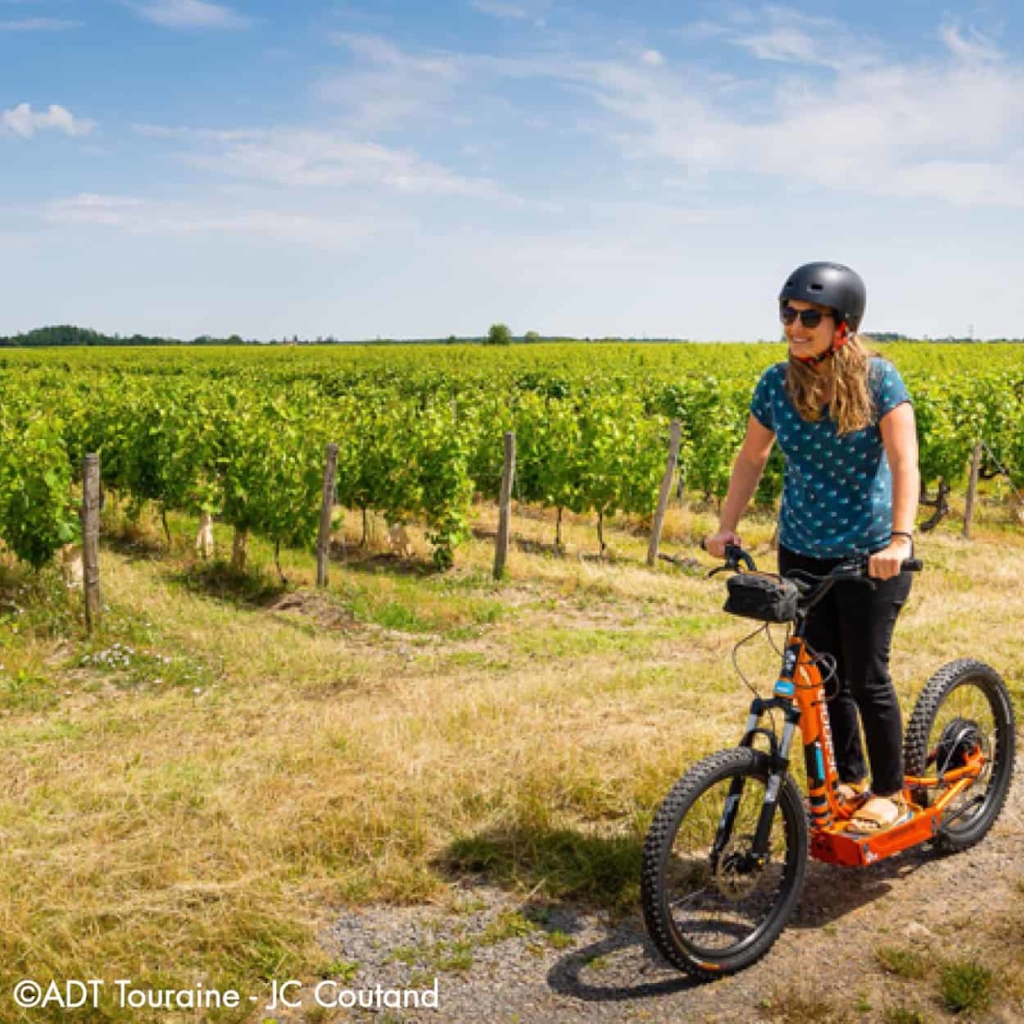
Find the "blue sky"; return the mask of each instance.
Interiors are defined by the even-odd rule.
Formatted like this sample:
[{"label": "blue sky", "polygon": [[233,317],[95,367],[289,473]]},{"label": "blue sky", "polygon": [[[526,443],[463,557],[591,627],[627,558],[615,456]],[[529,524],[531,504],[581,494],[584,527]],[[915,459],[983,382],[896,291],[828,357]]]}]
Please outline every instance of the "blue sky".
[{"label": "blue sky", "polygon": [[743,340],[778,336],[774,299],[786,272],[809,259],[839,260],[857,268],[869,286],[865,328],[925,335],[1022,336],[1024,323],[1024,9],[1009,0],[941,6],[926,2],[777,4],[472,0],[333,2],[326,0],[0,0],[0,335],[51,323],[74,323],[107,332],[359,338],[477,335],[499,320],[521,333]]}]

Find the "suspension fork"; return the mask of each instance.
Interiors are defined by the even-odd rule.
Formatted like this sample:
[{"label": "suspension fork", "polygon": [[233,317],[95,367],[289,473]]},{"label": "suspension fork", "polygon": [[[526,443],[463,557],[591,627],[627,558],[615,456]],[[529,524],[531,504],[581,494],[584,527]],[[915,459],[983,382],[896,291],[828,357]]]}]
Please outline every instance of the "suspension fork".
[{"label": "suspension fork", "polygon": [[[768,700],[758,697],[752,702],[746,730],[739,745],[752,748],[756,735],[765,736],[769,745],[770,768],[764,800],[760,811],[750,855],[758,867],[766,863],[769,856],[770,834],[780,791],[788,772],[790,762],[789,753],[795,731],[799,728],[801,713],[791,698],[779,692],[779,685],[787,681],[781,677],[776,686],[776,696]],[[741,776],[732,780],[711,854],[714,864],[731,839],[745,782]],[[773,731],[760,726],[761,717],[773,708],[783,712],[785,721],[781,742]]]}]

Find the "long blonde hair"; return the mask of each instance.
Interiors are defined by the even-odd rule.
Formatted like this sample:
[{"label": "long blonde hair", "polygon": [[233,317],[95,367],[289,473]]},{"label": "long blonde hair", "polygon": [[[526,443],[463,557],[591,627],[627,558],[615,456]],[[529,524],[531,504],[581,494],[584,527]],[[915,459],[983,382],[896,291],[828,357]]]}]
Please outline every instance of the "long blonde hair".
[{"label": "long blonde hair", "polygon": [[821,419],[824,403],[829,402],[829,417],[837,424],[837,431],[841,436],[866,427],[874,421],[874,410],[869,387],[869,368],[871,355],[860,335],[851,335],[847,343],[832,354],[829,364],[831,371],[821,372],[790,355],[786,375],[786,390],[802,419],[815,422]]}]

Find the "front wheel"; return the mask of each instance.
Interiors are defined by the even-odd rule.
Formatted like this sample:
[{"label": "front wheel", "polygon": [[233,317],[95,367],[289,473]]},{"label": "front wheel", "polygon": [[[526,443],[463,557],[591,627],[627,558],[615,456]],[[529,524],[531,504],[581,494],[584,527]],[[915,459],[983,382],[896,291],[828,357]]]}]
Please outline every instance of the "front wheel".
[{"label": "front wheel", "polygon": [[788,775],[781,785],[768,842],[766,863],[758,864],[753,854],[754,836],[769,784],[770,762],[764,753],[748,748],[734,748],[706,757],[682,777],[665,799],[654,818],[643,851],[641,889],[643,915],[650,938],[667,961],[687,974],[706,979],[743,969],[765,955],[784,928],[795,907],[806,868],[808,842],[806,813],[797,787]]},{"label": "front wheel", "polygon": [[[904,756],[907,775],[937,781],[947,772],[962,766],[970,756],[980,750],[984,763],[979,777],[944,810],[935,842],[940,848],[951,851],[966,849],[981,840],[998,818],[1007,797],[1014,765],[1015,727],[1012,704],[1005,685],[998,673],[988,665],[972,659],[961,659],[943,666],[932,676],[918,698],[904,738]],[[930,786],[912,790],[913,802],[926,806],[935,800],[942,787]]]}]

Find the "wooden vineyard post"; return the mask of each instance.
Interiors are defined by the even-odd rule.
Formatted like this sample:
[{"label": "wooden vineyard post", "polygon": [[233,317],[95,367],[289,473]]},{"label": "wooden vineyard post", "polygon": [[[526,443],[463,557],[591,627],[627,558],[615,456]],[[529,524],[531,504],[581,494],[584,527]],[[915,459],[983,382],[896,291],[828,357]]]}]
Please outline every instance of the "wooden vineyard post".
[{"label": "wooden vineyard post", "polygon": [[669,451],[666,467],[662,482],[650,540],[647,558],[647,565],[652,567],[656,563],[664,519],[672,486],[672,480],[678,461],[681,438],[681,424],[679,420],[672,420],[671,425]]},{"label": "wooden vineyard post", "polygon": [[515,434],[511,431],[504,433],[504,461],[499,503],[499,518],[493,575],[496,580],[503,577],[508,553],[510,537],[511,503],[512,489],[515,470]]},{"label": "wooden vineyard post", "polygon": [[338,445],[332,443],[327,446],[321,510],[317,548],[317,587],[326,587],[328,583],[331,521],[335,491],[335,483],[338,454]]},{"label": "wooden vineyard post", "polygon": [[83,502],[81,512],[83,536],[83,567],[86,627],[89,634],[98,626],[101,616],[101,599],[99,565],[100,462],[99,454],[87,454],[83,463]]},{"label": "wooden vineyard post", "polygon": [[966,539],[970,539],[970,531],[972,522],[982,454],[982,445],[979,440],[974,447],[972,455],[968,488],[967,492],[962,536]]}]

